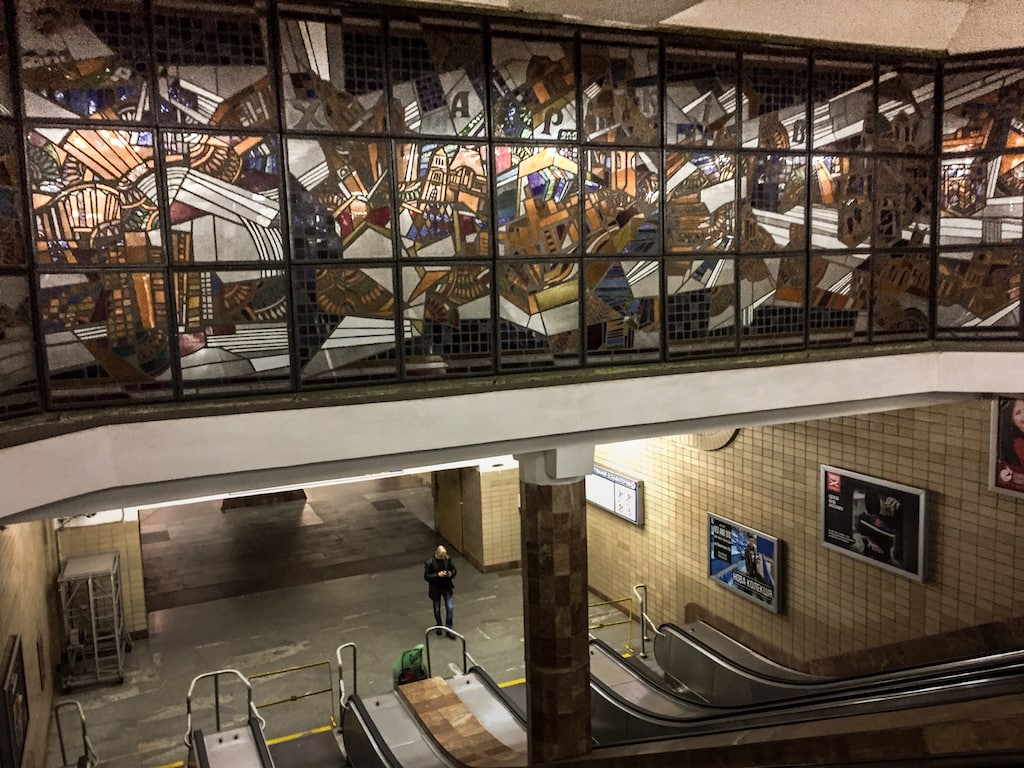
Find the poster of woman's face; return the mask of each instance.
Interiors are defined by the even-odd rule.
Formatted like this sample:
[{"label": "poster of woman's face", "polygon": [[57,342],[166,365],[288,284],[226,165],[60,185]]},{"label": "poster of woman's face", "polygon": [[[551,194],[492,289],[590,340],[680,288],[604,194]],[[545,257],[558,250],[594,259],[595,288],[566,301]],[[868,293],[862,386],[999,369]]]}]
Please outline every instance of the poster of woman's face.
[{"label": "poster of woman's face", "polygon": [[1024,395],[1016,396],[1001,396],[994,399],[992,405],[991,449],[990,462],[990,489],[1007,494],[1024,496]]}]

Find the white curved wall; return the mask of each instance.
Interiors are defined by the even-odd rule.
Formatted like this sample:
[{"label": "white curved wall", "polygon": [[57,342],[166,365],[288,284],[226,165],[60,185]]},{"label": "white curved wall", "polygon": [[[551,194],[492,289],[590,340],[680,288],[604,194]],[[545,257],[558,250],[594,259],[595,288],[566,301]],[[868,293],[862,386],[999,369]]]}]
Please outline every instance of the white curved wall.
[{"label": "white curved wall", "polygon": [[233,492],[401,469],[432,463],[540,450],[572,444],[593,444],[746,425],[776,423],[929,404],[985,393],[1018,392],[1024,379],[1024,353],[932,352],[915,354],[650,377],[517,390],[489,391],[445,397],[111,425],[0,450],[1,519],[67,516],[209,494]]}]

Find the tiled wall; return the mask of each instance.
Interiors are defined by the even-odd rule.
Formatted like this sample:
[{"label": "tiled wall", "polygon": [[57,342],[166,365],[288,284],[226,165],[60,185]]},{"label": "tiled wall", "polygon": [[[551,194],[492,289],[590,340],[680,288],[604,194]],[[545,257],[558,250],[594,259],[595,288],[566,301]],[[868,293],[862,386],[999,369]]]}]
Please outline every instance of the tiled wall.
[{"label": "tiled wall", "polygon": [[53,697],[53,688],[60,643],[57,633],[56,563],[52,523],[46,521],[12,524],[0,531],[0,655],[11,635],[20,635],[28,700],[29,723],[23,766],[42,766],[46,752],[46,737]]},{"label": "tiled wall", "polygon": [[63,560],[74,557],[115,551],[119,553],[126,626],[131,634],[144,634],[148,628],[144,588],[139,520],[137,514],[105,513],[94,518],[77,519],[59,533],[61,556]]},{"label": "tiled wall", "polygon": [[490,569],[516,566],[521,559],[519,501],[519,475],[517,466],[499,469],[485,469],[480,473],[481,503],[486,516],[486,524],[483,529],[484,564]]},{"label": "tiled wall", "polygon": [[[595,507],[588,508],[590,585],[611,598],[626,596],[635,582],[648,584],[652,619],[682,623],[685,605],[692,602],[796,658],[806,660],[866,649],[1014,617],[1024,613],[1024,569],[1015,566],[1024,556],[1024,504],[987,490],[990,417],[990,401],[979,400],[966,403],[741,430],[733,443],[718,451],[699,450],[687,435],[597,447],[595,462],[612,470],[645,481],[646,524],[640,528]],[[926,582],[918,583],[821,546],[818,488],[822,463],[925,489],[929,519]],[[781,539],[784,547],[783,608],[778,616],[716,585],[707,579],[706,513],[713,512]],[[627,567],[607,567],[617,561]]]},{"label": "tiled wall", "polygon": [[459,470],[460,486],[462,496],[461,500],[462,518],[462,554],[479,568],[483,568],[486,564],[484,544],[484,522],[481,501],[481,486],[479,469],[475,467],[464,467]]}]

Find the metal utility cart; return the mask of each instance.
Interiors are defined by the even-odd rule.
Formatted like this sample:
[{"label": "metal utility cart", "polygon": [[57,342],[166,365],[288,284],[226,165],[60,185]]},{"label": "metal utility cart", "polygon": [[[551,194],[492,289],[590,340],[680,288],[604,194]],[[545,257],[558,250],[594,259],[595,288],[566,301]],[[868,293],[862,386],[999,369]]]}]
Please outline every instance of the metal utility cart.
[{"label": "metal utility cart", "polygon": [[58,580],[65,641],[62,680],[65,691],[75,686],[106,682],[124,682],[124,654],[130,647],[130,639],[125,625],[119,555],[115,552],[100,554],[71,558],[65,562]]}]

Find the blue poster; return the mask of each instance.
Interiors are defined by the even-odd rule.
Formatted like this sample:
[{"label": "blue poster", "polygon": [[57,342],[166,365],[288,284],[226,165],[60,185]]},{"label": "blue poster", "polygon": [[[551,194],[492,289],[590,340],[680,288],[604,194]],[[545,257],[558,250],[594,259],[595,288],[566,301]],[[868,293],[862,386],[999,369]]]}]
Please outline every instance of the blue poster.
[{"label": "blue poster", "polygon": [[709,576],[717,583],[774,612],[779,612],[780,601],[779,585],[780,560],[779,556],[780,542],[773,537],[713,514],[709,514]]}]

